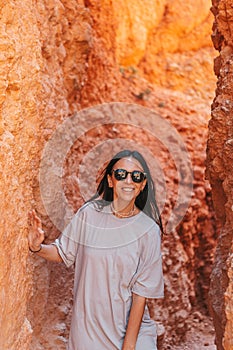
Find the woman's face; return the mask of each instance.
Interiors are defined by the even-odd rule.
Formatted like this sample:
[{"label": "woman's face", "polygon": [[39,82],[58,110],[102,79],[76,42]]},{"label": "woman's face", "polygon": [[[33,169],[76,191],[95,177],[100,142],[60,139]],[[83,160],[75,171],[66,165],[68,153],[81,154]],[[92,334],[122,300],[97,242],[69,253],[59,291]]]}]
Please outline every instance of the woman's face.
[{"label": "woman's face", "polygon": [[[129,173],[125,179],[120,181],[116,180],[113,173],[110,175],[108,175],[108,181],[109,187],[113,187],[113,200],[123,203],[128,204],[135,201],[136,198],[143,189],[146,184],[146,178],[140,183],[134,183],[130,174]],[[144,172],[144,171],[141,165],[137,160],[132,157],[123,158],[116,162],[112,170],[120,169],[124,169],[129,172],[136,170],[140,170],[138,171]]]}]

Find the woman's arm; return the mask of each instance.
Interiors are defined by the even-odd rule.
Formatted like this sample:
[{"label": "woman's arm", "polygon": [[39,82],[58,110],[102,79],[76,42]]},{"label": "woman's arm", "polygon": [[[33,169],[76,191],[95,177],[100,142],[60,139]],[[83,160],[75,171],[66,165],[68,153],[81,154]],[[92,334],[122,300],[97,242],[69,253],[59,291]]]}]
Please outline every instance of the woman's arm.
[{"label": "woman's arm", "polygon": [[59,254],[57,249],[56,246],[49,244],[51,245],[45,245],[41,243],[43,242],[45,237],[44,232],[42,228],[42,224],[40,219],[36,214],[34,210],[30,212],[29,213],[29,232],[28,237],[29,249],[39,256],[44,258],[47,260],[55,262],[59,262],[63,261]]},{"label": "woman's arm", "polygon": [[146,298],[133,293],[132,299],[132,303],[129,318],[123,345],[122,350],[135,350],[136,343],[144,311],[145,308]]},{"label": "woman's arm", "polygon": [[50,245],[41,244],[41,248],[38,252],[34,253],[41,257],[49,261],[56,262],[61,262],[63,261],[60,255],[59,254],[57,249],[55,245],[49,244]]}]

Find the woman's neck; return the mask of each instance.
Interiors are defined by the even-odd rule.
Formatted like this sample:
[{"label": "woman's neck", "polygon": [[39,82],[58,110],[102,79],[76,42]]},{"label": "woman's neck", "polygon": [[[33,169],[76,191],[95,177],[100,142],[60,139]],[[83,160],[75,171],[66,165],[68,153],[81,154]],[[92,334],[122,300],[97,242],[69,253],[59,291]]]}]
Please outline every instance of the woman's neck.
[{"label": "woman's neck", "polygon": [[136,207],[134,202],[126,203],[120,203],[117,201],[113,201],[111,204],[111,209],[113,214],[116,216],[124,218],[125,217],[129,217],[135,215],[138,211],[137,207]]}]

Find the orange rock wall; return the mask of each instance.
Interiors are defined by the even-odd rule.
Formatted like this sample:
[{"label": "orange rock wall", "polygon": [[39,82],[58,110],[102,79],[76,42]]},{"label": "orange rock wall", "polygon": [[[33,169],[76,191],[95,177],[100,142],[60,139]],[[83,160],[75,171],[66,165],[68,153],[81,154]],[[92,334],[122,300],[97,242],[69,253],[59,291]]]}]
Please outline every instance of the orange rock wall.
[{"label": "orange rock wall", "polygon": [[211,93],[211,88],[206,87],[206,74],[212,77],[212,61],[213,53],[211,39],[211,26],[214,18],[210,12],[211,0],[192,0],[185,2],[178,0],[174,1],[170,0],[156,1],[152,0],[140,1],[113,1],[113,2],[113,7],[116,23],[116,58],[120,65],[124,67],[132,66],[138,68],[148,80],[161,86],[172,89],[178,89],[190,94],[197,93],[205,96]]},{"label": "orange rock wall", "polygon": [[213,28],[213,43],[220,54],[215,60],[215,73],[218,78],[216,96],[212,105],[212,117],[209,124],[209,133],[207,155],[207,173],[211,183],[214,203],[216,214],[220,223],[221,230],[218,242],[218,247],[216,253],[214,268],[211,277],[211,284],[210,295],[217,337],[217,343],[218,349],[232,350],[233,346],[233,281],[232,277],[233,271],[232,236],[233,218],[233,205],[232,188],[233,180],[232,176],[233,170],[233,160],[232,156],[233,152],[233,128],[232,124],[233,106],[232,90],[233,88],[232,80],[233,74],[233,52],[232,48],[233,40],[232,36],[233,26],[233,19],[232,2],[228,0],[213,1],[213,5],[212,10],[215,16],[215,20]]},{"label": "orange rock wall", "polygon": [[[213,58],[215,54],[211,40],[211,29],[214,17],[210,11],[211,0],[190,0],[185,2],[178,0],[141,0],[136,2],[132,0],[125,1],[121,0],[107,1],[97,2],[93,0],[86,0],[85,4],[89,7],[93,23],[95,44],[91,54],[93,67],[105,56],[105,76],[111,75],[111,84],[113,80],[112,64],[124,74],[128,70],[133,74],[138,73],[148,81],[152,83],[169,89],[182,91],[190,95],[203,97],[205,99],[212,98],[215,81],[213,73]],[[105,97],[108,83],[106,78],[104,93]],[[100,72],[91,72],[95,76],[102,73],[103,66]],[[98,96],[98,100],[104,100],[103,96]],[[117,93],[112,91],[114,98]],[[99,82],[100,88],[103,83]],[[92,83],[88,79],[88,84]]]},{"label": "orange rock wall", "polygon": [[[194,164],[194,198],[184,222],[164,244],[166,283],[166,299],[163,305],[158,305],[156,317],[164,323],[169,335],[180,338],[188,327],[187,317],[193,306],[199,303],[206,306],[206,295],[208,291],[208,278],[215,242],[215,224],[211,211],[209,187],[204,178],[205,145],[209,104],[213,94],[215,79],[211,70],[213,53],[209,38],[212,16],[208,11],[208,1],[189,1],[182,5],[177,1],[101,1],[54,0],[22,1],[2,1],[0,8],[1,23],[0,38],[1,56],[0,65],[0,104],[1,108],[0,123],[0,188],[1,198],[0,241],[2,254],[0,260],[1,309],[0,322],[0,348],[6,350],[16,350],[64,349],[69,329],[70,311],[72,303],[72,284],[73,272],[60,265],[48,263],[28,253],[27,238],[27,213],[33,206],[42,218],[46,234],[46,242],[52,241],[59,233],[52,224],[46,214],[39,191],[39,166],[44,146],[59,124],[81,108],[109,101],[133,102],[153,109],[174,125],[184,138]],[[72,194],[72,184],[68,173],[66,180],[67,192]],[[143,134],[144,142],[153,150],[153,142]],[[175,191],[175,179],[174,188],[171,192],[167,206],[168,211]],[[74,205],[81,205],[80,197],[75,192]],[[80,140],[80,146],[85,154],[86,140]],[[114,131],[107,130],[107,137],[114,137]],[[89,147],[97,135],[90,135]],[[74,160],[79,161],[80,152],[76,157],[74,151]],[[62,207],[57,215],[64,217]],[[177,330],[178,322],[182,327]],[[181,273],[182,279],[176,278]],[[181,10],[186,13],[181,16]]]},{"label": "orange rock wall", "polygon": [[0,125],[1,142],[0,153],[1,230],[0,239],[1,250],[0,267],[1,303],[0,328],[0,349],[28,349],[31,341],[32,329],[26,313],[28,300],[31,293],[31,278],[32,264],[27,260],[28,252],[26,236],[27,232],[27,222],[26,213],[33,198],[33,176],[37,175],[33,168],[33,162],[40,150],[39,127],[41,120],[38,109],[41,100],[40,96],[41,86],[40,78],[41,62],[40,49],[38,45],[40,35],[34,15],[34,9],[28,0],[22,8],[22,2],[1,2],[1,16],[0,45],[1,49],[0,76],[0,106],[1,110]]},{"label": "orange rock wall", "polygon": [[2,1],[0,5],[0,46],[1,50],[0,71],[0,106],[1,110],[0,121],[0,162],[1,226],[0,242],[1,248],[0,269],[1,303],[0,328],[0,348],[6,350],[20,349],[25,350],[30,349],[32,330],[34,324],[30,317],[32,311],[28,309],[28,304],[33,292],[33,272],[40,288],[35,288],[33,296],[42,301],[38,309],[34,309],[33,314],[35,323],[40,319],[48,292],[49,286],[49,273],[46,263],[35,261],[28,257],[27,234],[27,211],[35,206],[42,217],[45,213],[40,198],[38,187],[38,168],[42,149],[45,142],[54,130],[59,122],[73,110],[80,88],[85,77],[85,65],[90,41],[88,15],[86,9],[75,1],[40,1],[34,2],[26,1]]}]

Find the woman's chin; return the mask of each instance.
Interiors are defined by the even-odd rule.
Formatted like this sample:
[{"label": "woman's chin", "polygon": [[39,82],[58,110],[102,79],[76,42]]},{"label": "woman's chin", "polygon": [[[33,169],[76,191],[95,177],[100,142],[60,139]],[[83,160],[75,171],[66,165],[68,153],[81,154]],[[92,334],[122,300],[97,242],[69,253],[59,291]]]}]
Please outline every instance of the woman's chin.
[{"label": "woman's chin", "polygon": [[118,197],[117,200],[119,202],[123,202],[121,203],[126,202],[124,203],[128,204],[135,201],[136,198],[133,196],[131,195],[133,194],[125,194],[123,195]]}]

